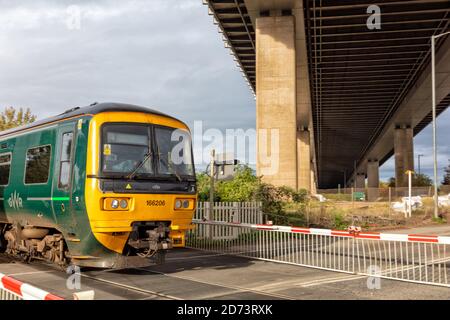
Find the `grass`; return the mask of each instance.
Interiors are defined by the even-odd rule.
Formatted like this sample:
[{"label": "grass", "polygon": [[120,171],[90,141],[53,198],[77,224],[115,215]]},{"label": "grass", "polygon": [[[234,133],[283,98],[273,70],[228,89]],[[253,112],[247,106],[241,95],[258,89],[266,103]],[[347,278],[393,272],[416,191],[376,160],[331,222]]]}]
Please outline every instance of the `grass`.
[{"label": "grass", "polygon": [[432,221],[439,224],[446,224],[447,222],[447,220],[445,218],[441,217],[434,217],[433,216]]}]

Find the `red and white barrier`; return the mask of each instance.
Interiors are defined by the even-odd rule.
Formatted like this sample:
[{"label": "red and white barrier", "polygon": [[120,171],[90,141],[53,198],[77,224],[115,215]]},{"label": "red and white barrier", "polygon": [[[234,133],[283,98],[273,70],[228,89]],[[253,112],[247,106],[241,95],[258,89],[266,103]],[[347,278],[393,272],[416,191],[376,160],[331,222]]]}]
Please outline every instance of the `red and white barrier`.
[{"label": "red and white barrier", "polygon": [[62,298],[45,291],[30,285],[22,282],[10,277],[0,273],[0,290],[5,290],[25,300],[65,300]]},{"label": "red and white barrier", "polygon": [[448,236],[427,235],[411,234],[393,234],[385,233],[365,232],[361,232],[359,228],[353,226],[346,230],[338,230],[326,229],[310,228],[283,226],[256,224],[248,224],[236,222],[231,223],[218,221],[197,220],[193,220],[194,223],[201,224],[225,225],[230,226],[237,226],[259,230],[276,231],[280,232],[297,233],[326,236],[347,237],[351,237],[363,239],[384,240],[389,241],[412,242],[420,242],[444,244],[450,244],[450,237]]}]

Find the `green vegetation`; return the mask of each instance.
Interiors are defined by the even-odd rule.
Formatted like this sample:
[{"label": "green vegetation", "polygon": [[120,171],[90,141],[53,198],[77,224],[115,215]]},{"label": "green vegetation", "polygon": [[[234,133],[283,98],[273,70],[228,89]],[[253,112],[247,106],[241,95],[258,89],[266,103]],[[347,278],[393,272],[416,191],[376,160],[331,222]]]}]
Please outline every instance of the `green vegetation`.
[{"label": "green vegetation", "polygon": [[442,185],[450,185],[450,158],[449,160],[449,164],[445,170],[444,178],[442,182]]},{"label": "green vegetation", "polygon": [[[428,187],[433,185],[433,181],[432,180],[428,175],[421,173],[422,174],[414,173],[412,177],[412,187]],[[395,187],[395,179],[396,178],[392,177],[389,179],[389,183],[388,186],[391,187]]]},{"label": "green vegetation", "polygon": [[13,107],[7,107],[4,111],[0,113],[0,131],[6,130],[34,122],[36,120],[36,116],[32,114],[28,107],[25,111],[21,108],[17,110]]},{"label": "green vegetation", "polygon": [[[287,216],[304,220],[305,207],[308,200],[307,191],[303,190],[297,191],[287,186],[278,187],[262,182],[260,177],[255,176],[251,168],[244,165],[237,166],[234,178],[230,180],[216,182],[215,186],[214,201],[232,202],[261,201],[263,212],[276,219],[284,220]],[[208,175],[204,173],[197,174],[197,184],[200,201],[209,201],[210,179]]]},{"label": "green vegetation", "polygon": [[[326,194],[327,202],[320,202],[308,196],[306,190],[297,191],[286,186],[278,187],[262,182],[260,177],[255,176],[251,168],[243,165],[237,167],[235,176],[232,180],[215,182],[215,201],[233,202],[260,201],[266,221],[271,221],[274,225],[304,226],[344,230],[351,225],[362,226],[363,230],[405,224],[403,213],[395,212],[387,201],[373,203],[359,202],[351,202],[351,194]],[[200,202],[209,200],[210,177],[204,173],[199,173],[197,179]],[[413,212],[414,221],[426,219],[431,222],[432,213],[430,209],[433,204],[432,198],[423,197],[424,208]],[[427,175],[416,175],[417,185],[425,185],[429,183]],[[432,221],[435,223],[443,223],[443,219]]]},{"label": "green vegetation", "polygon": [[432,221],[437,223],[440,224],[446,224],[447,222],[445,218],[441,217],[434,217],[433,216]]},{"label": "green vegetation", "polygon": [[349,225],[348,220],[347,222],[345,218],[345,214],[342,210],[335,208],[334,207],[331,211],[332,220],[333,226],[331,226],[335,229],[344,230],[342,229],[347,229]]}]

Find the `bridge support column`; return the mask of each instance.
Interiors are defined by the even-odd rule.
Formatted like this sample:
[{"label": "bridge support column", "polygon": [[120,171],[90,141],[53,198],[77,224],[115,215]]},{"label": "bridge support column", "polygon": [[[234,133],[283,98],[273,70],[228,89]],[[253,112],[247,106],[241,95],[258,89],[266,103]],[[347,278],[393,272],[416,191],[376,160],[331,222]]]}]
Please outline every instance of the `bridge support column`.
[{"label": "bridge support column", "polygon": [[[365,173],[357,173],[356,178],[355,188],[357,189],[364,189],[365,187]],[[360,190],[356,190],[358,191]]]},{"label": "bridge support column", "polygon": [[297,140],[303,141],[297,134],[296,81],[295,21],[293,16],[270,16],[256,18],[256,73],[257,81],[256,96],[257,113],[256,117],[258,137],[257,150],[257,174],[262,175],[264,181],[278,186],[284,185],[297,189],[298,183]]},{"label": "bridge support column", "polygon": [[317,184],[315,176],[314,168],[313,167],[313,162],[311,165],[310,175],[311,177],[310,187],[311,185],[310,193],[313,194],[317,194]]},{"label": "bridge support column", "polygon": [[368,189],[368,200],[371,201],[376,201],[379,196],[379,161],[377,160],[369,160],[368,163],[367,167]]},{"label": "bridge support column", "polygon": [[407,187],[408,181],[406,177],[406,170],[414,170],[414,163],[413,140],[413,129],[410,127],[397,127],[394,132],[394,141],[395,163],[395,175],[396,187]]},{"label": "bridge support column", "polygon": [[302,129],[297,131],[297,135],[298,169],[298,189],[305,189],[311,192],[311,171],[310,148],[310,131]]}]

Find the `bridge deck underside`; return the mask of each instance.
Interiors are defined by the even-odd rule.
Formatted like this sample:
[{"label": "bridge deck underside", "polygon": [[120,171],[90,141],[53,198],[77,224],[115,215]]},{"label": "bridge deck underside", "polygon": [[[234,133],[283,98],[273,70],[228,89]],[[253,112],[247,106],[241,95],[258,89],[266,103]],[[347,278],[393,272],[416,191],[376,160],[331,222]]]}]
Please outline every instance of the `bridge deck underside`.
[{"label": "bridge deck underside", "polygon": [[[359,162],[380,134],[424,69],[430,62],[430,36],[449,30],[450,8],[450,0],[348,0],[344,1],[324,0],[304,0],[305,22],[308,38],[308,52],[313,108],[313,115],[319,182],[319,188],[334,187],[343,180],[343,171],[347,171],[347,178],[353,172],[354,162]],[[224,40],[228,43],[251,86],[255,89],[255,33],[244,0],[210,0],[209,5],[224,34]],[[367,8],[375,3],[381,10],[381,29],[370,30],[367,26]],[[431,113],[413,128],[416,135],[431,121]],[[450,94],[443,100],[438,102],[438,114],[442,112],[449,106]],[[383,163],[392,155],[392,151],[379,160]],[[445,38],[443,36],[437,44],[437,50]]]}]

